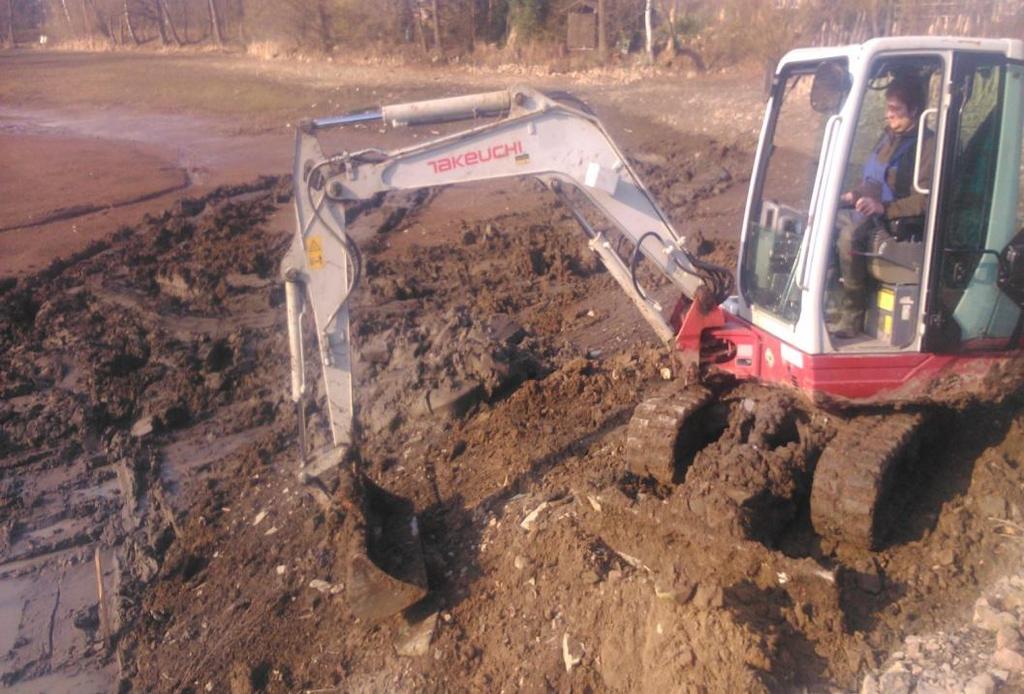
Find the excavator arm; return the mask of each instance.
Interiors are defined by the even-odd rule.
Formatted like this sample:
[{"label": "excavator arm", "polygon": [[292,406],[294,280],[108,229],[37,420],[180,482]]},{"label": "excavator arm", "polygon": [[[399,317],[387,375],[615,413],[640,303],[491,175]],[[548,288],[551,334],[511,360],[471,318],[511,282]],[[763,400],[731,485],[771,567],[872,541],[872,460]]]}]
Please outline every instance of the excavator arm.
[{"label": "excavator arm", "polygon": [[[348,301],[360,275],[360,252],[345,228],[345,207],[386,192],[519,176],[535,176],[569,207],[589,239],[589,244],[662,341],[671,342],[675,333],[662,316],[662,307],[644,293],[635,276],[640,256],[654,264],[685,296],[705,311],[721,303],[733,288],[730,271],[700,261],[685,249],[685,238],[677,233],[596,117],[582,107],[556,101],[532,89],[519,87],[510,90],[388,106],[372,111],[302,122],[297,133],[294,176],[297,232],[281,269],[285,280],[292,368],[292,399],[300,404],[305,393],[301,321],[305,300],[312,306],[335,446],[351,445],[353,409]],[[391,128],[476,118],[497,116],[483,125],[397,151],[368,150],[324,156],[318,135],[324,131],[362,122],[382,121]],[[595,229],[578,209],[575,191],[591,202],[634,248],[630,258],[621,257],[603,231]]]}]

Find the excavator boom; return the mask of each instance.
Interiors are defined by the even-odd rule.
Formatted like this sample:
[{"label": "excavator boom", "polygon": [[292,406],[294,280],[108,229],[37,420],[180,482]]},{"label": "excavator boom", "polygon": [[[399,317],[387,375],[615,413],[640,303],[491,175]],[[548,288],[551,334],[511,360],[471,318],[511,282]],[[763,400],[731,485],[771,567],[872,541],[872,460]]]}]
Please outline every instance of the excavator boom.
[{"label": "excavator boom", "polygon": [[[579,104],[555,100],[529,88],[519,87],[508,90],[389,106],[370,111],[303,122],[298,130],[294,174],[298,229],[283,269],[288,289],[293,372],[292,397],[298,403],[303,395],[300,319],[302,295],[308,297],[313,310],[327,391],[335,446],[351,444],[352,400],[348,299],[359,277],[359,252],[345,228],[344,206],[386,192],[529,175],[544,183],[574,213],[595,252],[662,341],[669,342],[676,336],[657,302],[645,294],[636,279],[636,265],[641,256],[655,266],[686,297],[709,309],[725,300],[733,285],[730,271],[701,262],[685,248],[686,239],[676,231],[596,117]],[[380,120],[389,127],[404,127],[483,117],[497,118],[475,127],[396,151],[366,150],[325,157],[317,135],[326,130]],[[577,206],[581,196],[589,201],[633,247],[630,259],[620,256],[606,234],[590,224]]]}]

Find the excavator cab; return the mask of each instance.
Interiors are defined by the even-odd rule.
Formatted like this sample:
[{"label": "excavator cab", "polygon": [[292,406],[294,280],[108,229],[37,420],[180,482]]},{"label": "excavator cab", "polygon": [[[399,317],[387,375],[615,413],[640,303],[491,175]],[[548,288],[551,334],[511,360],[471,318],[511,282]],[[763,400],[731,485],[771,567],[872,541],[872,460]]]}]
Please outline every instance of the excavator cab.
[{"label": "excavator cab", "polygon": [[[859,46],[791,51],[779,64],[769,99],[744,218],[737,296],[731,312],[757,332],[754,347],[782,358],[763,360],[754,377],[793,382],[804,388],[856,400],[925,387],[918,377],[951,367],[951,359],[1019,351],[1022,320],[1018,272],[1008,258],[1016,256],[1021,226],[1021,148],[1024,44],[1015,40],[902,37],[871,40]],[[909,84],[920,91],[920,102],[911,105],[909,132],[897,137],[886,119],[895,92]],[[869,214],[853,207],[862,196],[882,203]],[[852,306],[856,321],[852,330],[838,329]],[[852,228],[856,243],[843,243],[843,226]],[[883,366],[889,370],[885,378],[864,375]],[[726,363],[725,370],[744,371]]]}]

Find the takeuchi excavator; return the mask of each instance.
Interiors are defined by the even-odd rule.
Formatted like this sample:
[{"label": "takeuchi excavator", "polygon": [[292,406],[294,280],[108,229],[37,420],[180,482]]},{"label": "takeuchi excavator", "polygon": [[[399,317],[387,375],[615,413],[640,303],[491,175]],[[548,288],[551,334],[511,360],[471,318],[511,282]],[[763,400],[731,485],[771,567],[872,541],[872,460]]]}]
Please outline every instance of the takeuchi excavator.
[{"label": "takeuchi excavator", "polygon": [[[661,341],[673,347],[685,367],[676,392],[640,403],[627,429],[625,469],[665,484],[680,483],[690,450],[708,439],[698,420],[716,401],[715,376],[738,382],[752,379],[800,392],[809,406],[841,417],[847,424],[816,457],[810,500],[812,524],[820,536],[866,549],[878,547],[889,525],[887,503],[897,471],[915,452],[932,410],[942,403],[997,399],[1018,386],[1024,367],[1024,245],[1021,161],[1024,118],[1024,44],[1019,40],[918,37],[879,38],[860,45],[792,50],[779,62],[768,99],[743,217],[737,272],[710,264],[688,250],[686,235],[674,228],[597,118],[581,102],[524,88],[397,105],[303,122],[297,132],[294,175],[297,232],[283,264],[292,364],[292,397],[300,406],[306,395],[301,316],[307,303],[312,308],[334,448],[328,457],[340,463],[353,445],[352,345],[349,328],[349,301],[360,277],[360,251],[346,230],[345,207],[387,192],[519,176],[535,177],[572,211],[594,251]],[[919,136],[908,158],[914,193],[926,200],[922,215],[895,220],[879,215],[861,220],[873,227],[857,259],[866,266],[866,310],[852,333],[835,328],[844,287],[837,261],[837,226],[846,193],[858,184],[884,124],[886,87],[907,75],[918,81],[927,101],[915,116]],[[413,512],[360,472],[353,478],[360,494],[354,507],[361,541],[349,558],[347,591],[356,615],[378,620],[418,600],[427,590]],[[391,152],[376,149],[324,154],[319,135],[367,121],[397,129],[460,120],[476,121],[471,128]],[[675,307],[664,307],[642,286],[640,266],[657,270],[680,294]],[[592,223],[595,208],[608,224]]]}]

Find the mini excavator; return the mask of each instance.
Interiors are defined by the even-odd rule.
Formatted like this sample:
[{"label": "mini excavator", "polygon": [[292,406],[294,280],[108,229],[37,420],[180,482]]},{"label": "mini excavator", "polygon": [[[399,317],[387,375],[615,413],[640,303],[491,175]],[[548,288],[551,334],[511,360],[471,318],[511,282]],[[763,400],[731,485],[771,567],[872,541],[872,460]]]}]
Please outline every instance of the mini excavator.
[{"label": "mini excavator", "polygon": [[[900,36],[845,47],[796,49],[777,65],[767,104],[745,207],[736,274],[693,254],[598,120],[581,102],[521,88],[404,104],[303,122],[297,132],[294,176],[297,231],[283,264],[292,366],[292,397],[301,412],[306,390],[301,319],[306,303],[311,307],[337,461],[354,445],[349,300],[360,276],[360,251],[346,230],[345,207],[394,191],[521,176],[536,178],[572,211],[594,252],[661,340],[674,348],[685,366],[677,390],[639,404],[627,429],[625,466],[634,473],[664,483],[678,483],[690,448],[706,439],[692,433],[717,396],[708,379],[715,374],[797,390],[811,406],[841,416],[846,424],[817,457],[810,494],[811,520],[820,536],[869,550],[880,545],[892,520],[888,502],[898,470],[913,458],[931,410],[943,403],[997,399],[1018,387],[1024,368],[1024,244],[1021,160],[1024,117],[1024,41]],[[928,99],[919,117],[916,151],[911,153],[914,191],[927,201],[923,215],[908,220],[865,219],[876,226],[865,249],[858,250],[867,268],[867,310],[855,333],[835,329],[839,293],[836,240],[843,193],[855,185],[883,125],[887,84],[908,73],[920,80]],[[348,560],[348,599],[357,616],[380,620],[423,597],[427,584],[413,510],[359,472],[352,477],[358,541]],[[319,135],[362,122],[399,128],[463,120],[477,121],[468,129],[394,151],[372,149],[324,155]],[[681,295],[668,311],[642,285],[639,266],[654,267]],[[583,207],[601,213],[608,224],[595,224]]]}]

